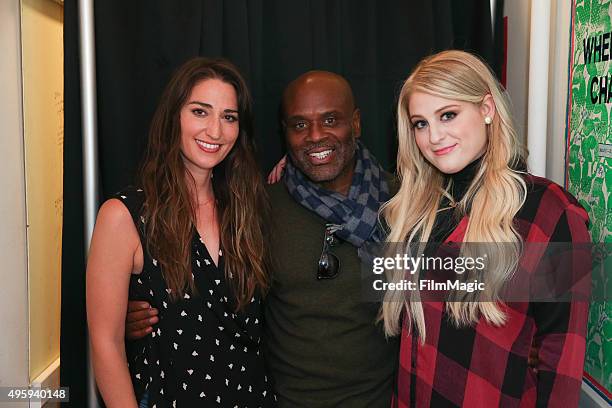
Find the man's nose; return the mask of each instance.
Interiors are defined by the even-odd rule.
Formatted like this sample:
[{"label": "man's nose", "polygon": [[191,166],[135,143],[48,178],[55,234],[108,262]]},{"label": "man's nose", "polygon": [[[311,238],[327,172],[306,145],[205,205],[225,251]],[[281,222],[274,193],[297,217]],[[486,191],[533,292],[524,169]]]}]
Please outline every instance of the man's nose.
[{"label": "man's nose", "polygon": [[316,121],[311,124],[311,125],[308,132],[308,139],[313,142],[318,142],[327,137],[326,136],[324,129],[321,125],[321,124]]}]

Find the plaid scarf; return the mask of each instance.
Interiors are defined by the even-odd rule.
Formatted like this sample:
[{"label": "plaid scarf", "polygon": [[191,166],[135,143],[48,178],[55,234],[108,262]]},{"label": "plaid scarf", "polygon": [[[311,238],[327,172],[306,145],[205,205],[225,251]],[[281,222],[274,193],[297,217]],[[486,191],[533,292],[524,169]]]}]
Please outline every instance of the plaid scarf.
[{"label": "plaid scarf", "polygon": [[341,227],[335,234],[358,248],[361,258],[361,247],[366,242],[383,242],[384,234],[378,219],[378,212],[381,204],[390,198],[389,187],[384,175],[384,171],[370,152],[361,142],[357,140],[356,161],[352,183],[347,196],[323,188],[313,183],[298,169],[288,159],[285,171],[284,181],[289,192],[296,201],[306,208],[314,212],[329,222]]}]

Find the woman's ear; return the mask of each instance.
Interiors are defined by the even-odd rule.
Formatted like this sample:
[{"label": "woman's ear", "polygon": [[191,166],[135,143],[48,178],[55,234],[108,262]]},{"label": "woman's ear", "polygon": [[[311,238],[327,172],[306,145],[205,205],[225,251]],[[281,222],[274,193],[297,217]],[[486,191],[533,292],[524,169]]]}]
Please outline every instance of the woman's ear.
[{"label": "woman's ear", "polygon": [[488,117],[492,119],[491,120],[495,117],[496,113],[496,108],[495,103],[491,94],[487,94],[483,99],[482,104],[481,102],[480,110],[483,117],[484,118]]}]

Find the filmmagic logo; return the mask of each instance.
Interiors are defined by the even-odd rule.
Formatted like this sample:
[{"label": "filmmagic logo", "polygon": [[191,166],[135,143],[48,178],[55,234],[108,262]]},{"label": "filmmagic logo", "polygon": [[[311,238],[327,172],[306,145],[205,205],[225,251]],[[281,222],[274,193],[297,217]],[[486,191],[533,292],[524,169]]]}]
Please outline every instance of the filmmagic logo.
[{"label": "filmmagic logo", "polygon": [[465,282],[458,280],[448,280],[445,282],[439,282],[432,280],[423,279],[416,282],[406,280],[402,280],[399,282],[384,282],[381,278],[373,281],[373,290],[380,291],[413,291],[417,290],[424,291],[449,291],[453,290],[458,291],[463,291],[469,293],[485,290],[485,284],[475,279],[469,282]]}]

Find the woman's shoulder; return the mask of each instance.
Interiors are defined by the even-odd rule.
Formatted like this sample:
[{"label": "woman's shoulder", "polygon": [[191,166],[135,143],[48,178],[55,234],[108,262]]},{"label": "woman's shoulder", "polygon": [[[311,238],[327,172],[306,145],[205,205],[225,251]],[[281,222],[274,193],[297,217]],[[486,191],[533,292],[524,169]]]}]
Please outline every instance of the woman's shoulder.
[{"label": "woman's shoulder", "polygon": [[143,190],[137,187],[129,186],[111,195],[102,205],[98,213],[98,220],[102,219],[104,222],[119,223],[127,223],[137,225],[141,222],[142,218],[141,213],[144,200],[144,194]]},{"label": "woman's shoulder", "polygon": [[139,201],[137,200],[144,201],[144,190],[136,186],[128,186],[113,194],[110,198],[116,198],[123,202],[128,201]]},{"label": "woman's shoulder", "polygon": [[589,219],[587,212],[573,195],[563,187],[551,180],[531,174],[525,173],[524,178],[527,190],[524,204],[519,212],[518,217],[520,220],[525,221],[532,225],[539,225],[542,230],[552,229],[563,219],[575,225],[581,224],[588,227]]},{"label": "woman's shoulder", "polygon": [[133,218],[139,218],[145,198],[144,192],[141,188],[134,186],[128,186],[117,192],[112,195],[109,200],[110,201],[114,199],[120,201],[129,211]]},{"label": "woman's shoulder", "polygon": [[563,187],[549,179],[528,173],[525,173],[524,177],[527,188],[526,202],[539,206],[543,206],[562,209],[564,210],[574,207],[583,209],[581,205],[573,195]]},{"label": "woman's shoulder", "polygon": [[118,198],[113,197],[103,203],[98,212],[95,230],[100,234],[107,235],[111,237],[116,237],[127,238],[137,244],[139,236],[136,227],[136,222],[128,207]]}]

